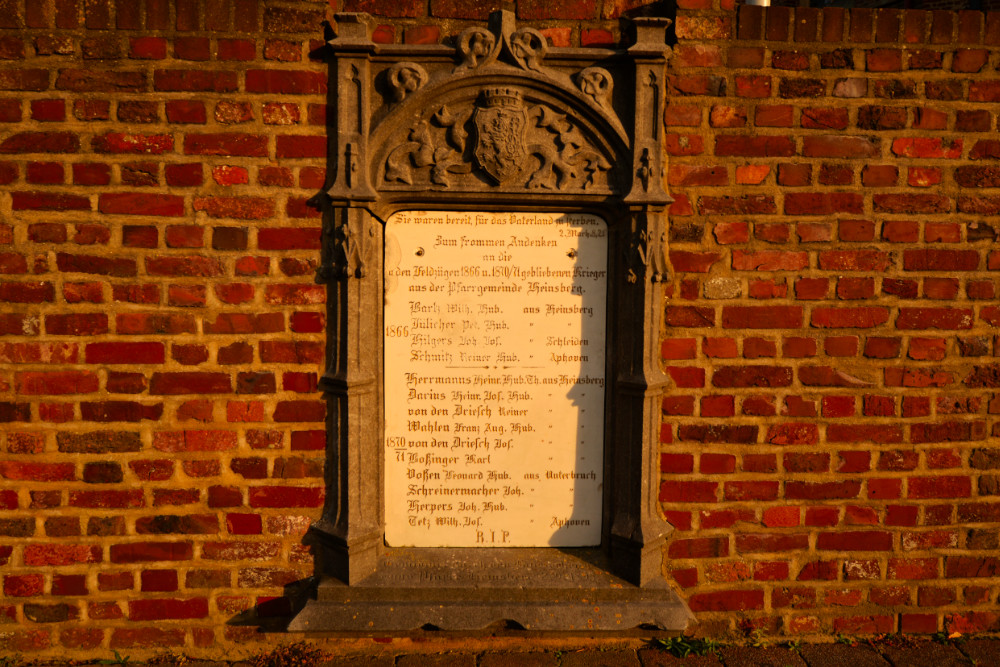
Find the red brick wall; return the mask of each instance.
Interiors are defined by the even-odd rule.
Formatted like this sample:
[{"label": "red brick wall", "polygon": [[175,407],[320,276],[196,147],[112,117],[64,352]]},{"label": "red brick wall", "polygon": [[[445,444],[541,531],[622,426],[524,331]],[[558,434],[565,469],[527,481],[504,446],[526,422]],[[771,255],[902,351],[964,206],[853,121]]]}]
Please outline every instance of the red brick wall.
[{"label": "red brick wall", "polygon": [[997,602],[1000,437],[1000,378],[997,294],[1000,222],[998,118],[1000,13],[741,8],[741,12],[688,12],[679,17],[667,135],[673,208],[670,258],[678,274],[668,312],[663,360],[681,391],[666,400],[661,501],[678,531],[670,545],[670,568],[706,630],[762,628],[787,634],[1000,630]]},{"label": "red brick wall", "polygon": [[[0,0],[0,579],[0,650],[91,655],[162,649],[230,651],[260,636],[226,621],[312,573],[312,559],[301,538],[322,504],[323,406],[315,387],[323,356],[325,291],[312,280],[319,253],[320,215],[305,202],[324,186],[326,65],[309,53],[322,44],[327,2],[234,0]],[[995,290],[1000,264],[997,119],[1000,16],[977,13],[749,10],[682,1],[667,140],[674,205],[670,256],[677,273],[662,353],[678,391],[666,400],[662,500],[676,532],[667,565],[711,635],[749,622],[783,634],[997,628],[998,449],[988,442],[999,412]],[[379,41],[436,42],[485,17],[492,6],[461,0],[346,0],[340,8],[379,13]],[[558,45],[607,45],[617,40],[623,2],[523,0],[516,11]]]},{"label": "red brick wall", "polygon": [[1,0],[0,5],[0,451],[0,651],[91,649],[102,657],[143,648],[233,646],[256,629],[224,626],[226,620],[312,573],[312,559],[300,538],[321,505],[325,406],[315,388],[324,355],[325,289],[313,281],[320,240],[320,215],[305,202],[324,185],[326,66],[308,54],[322,44],[326,3],[241,0]]}]

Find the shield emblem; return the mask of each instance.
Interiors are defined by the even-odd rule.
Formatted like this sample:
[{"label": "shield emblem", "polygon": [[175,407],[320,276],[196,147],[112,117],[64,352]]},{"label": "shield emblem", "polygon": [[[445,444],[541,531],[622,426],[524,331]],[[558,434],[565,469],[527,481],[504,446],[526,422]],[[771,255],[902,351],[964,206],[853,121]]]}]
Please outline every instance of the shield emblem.
[{"label": "shield emblem", "polygon": [[480,168],[499,184],[505,184],[517,177],[524,170],[527,153],[525,134],[527,123],[527,114],[519,91],[511,89],[488,89],[483,92],[481,100],[475,111],[473,119],[477,132],[477,143],[473,153]]}]

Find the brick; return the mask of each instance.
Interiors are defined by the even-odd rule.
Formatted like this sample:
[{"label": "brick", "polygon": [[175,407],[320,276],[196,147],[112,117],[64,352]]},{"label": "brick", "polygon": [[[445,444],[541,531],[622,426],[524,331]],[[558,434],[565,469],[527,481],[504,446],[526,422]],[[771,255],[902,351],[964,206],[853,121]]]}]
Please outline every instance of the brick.
[{"label": "brick", "polygon": [[155,69],[153,75],[153,84],[154,90],[162,92],[213,92],[217,93],[234,92],[238,87],[237,72],[229,71],[166,69]]},{"label": "brick", "polygon": [[[219,528],[216,514],[199,514],[179,515],[169,514],[163,515],[144,516],[136,519],[136,533],[144,535],[179,534],[196,534],[200,535],[217,533]],[[188,476],[200,476],[195,473]],[[197,462],[184,462],[193,464]],[[218,474],[217,468],[214,473]]]},{"label": "brick", "polygon": [[187,256],[146,257],[146,270],[149,276],[161,276],[207,277],[221,275],[223,271],[220,261],[214,258],[191,255]]},{"label": "brick", "polygon": [[778,184],[788,187],[799,187],[811,185],[812,175],[812,166],[807,164],[784,163],[778,165],[778,173],[777,178]]},{"label": "brick", "polygon": [[110,562],[124,564],[163,561],[183,561],[190,560],[193,556],[193,547],[191,542],[187,541],[179,542],[138,542],[123,544],[111,544],[110,549]]},{"label": "brick", "polygon": [[947,140],[939,138],[901,138],[893,140],[891,149],[894,155],[901,157],[924,158],[938,158],[953,159],[961,156],[964,143],[962,139]]},{"label": "brick", "polygon": [[326,74],[321,72],[279,70],[275,69],[265,70],[257,70],[251,69],[246,72],[246,91],[250,93],[261,93],[275,95],[300,94],[322,94],[326,93],[327,78]]},{"label": "brick", "polygon": [[284,316],[280,313],[272,313],[257,315],[242,313],[220,313],[214,322],[205,322],[204,329],[206,333],[232,334],[247,333],[271,333],[284,331]]},{"label": "brick", "polygon": [[696,339],[692,338],[679,338],[675,339],[663,339],[661,346],[661,358],[668,359],[674,360],[679,359],[692,359],[696,357]]},{"label": "brick", "polygon": [[890,266],[891,260],[889,253],[875,250],[839,251],[822,251],[819,255],[819,267],[824,270],[830,270],[841,271],[846,270],[869,271],[883,271]]},{"label": "brick", "polygon": [[146,135],[117,132],[110,132],[103,135],[95,136],[91,141],[92,149],[98,153],[117,153],[150,154],[158,155],[173,150],[174,143],[172,135],[165,134],[153,135]]},{"label": "brick", "polygon": [[174,195],[156,194],[124,193],[118,194],[100,194],[98,207],[101,212],[106,214],[137,215],[178,217],[184,215],[184,201],[182,197]]},{"label": "brick", "polygon": [[862,158],[878,157],[880,141],[874,137],[841,136],[833,135],[813,136],[803,136],[802,155],[806,157]]},{"label": "brick", "polygon": [[0,466],[0,477],[11,480],[33,481],[38,482],[72,481],[76,480],[75,463],[39,463],[27,461],[1,461]]},{"label": "brick", "polygon": [[732,255],[732,269],[738,270],[779,271],[785,270],[792,271],[809,267],[809,254],[805,252],[781,251],[751,251],[733,250]]},{"label": "brick", "polygon": [[795,154],[795,145],[790,137],[773,136],[753,137],[734,135],[721,135],[716,138],[715,155],[733,157],[788,157]]},{"label": "brick", "polygon": [[689,598],[689,605],[693,611],[742,611],[756,609],[763,609],[764,601],[764,590],[753,590],[739,591],[730,590],[721,592],[701,593],[696,593]]},{"label": "brick", "polygon": [[92,69],[68,69],[60,69],[55,84],[56,89],[82,93],[103,92],[146,92],[147,84],[146,73],[134,71],[104,71]]},{"label": "brick", "polygon": [[722,310],[722,327],[727,328],[796,328],[801,326],[803,312],[801,307],[795,306],[725,306]]},{"label": "brick", "polygon": [[50,302],[54,300],[55,291],[53,285],[47,282],[0,282],[0,302],[15,303],[37,303]]},{"label": "brick", "polygon": [[190,155],[242,156],[247,157],[268,157],[268,138],[265,136],[234,133],[225,133],[203,134],[187,133],[184,139],[184,153]]},{"label": "brick", "polygon": [[899,314],[896,321],[896,328],[901,329],[967,329],[972,327],[975,315],[971,309],[949,308],[905,308],[899,308]]},{"label": "brick", "polygon": [[805,98],[814,98],[823,97],[826,93],[826,81],[822,79],[792,78],[782,78],[779,83],[779,97],[784,99]]},{"label": "brick", "polygon": [[71,343],[0,343],[0,362],[9,364],[20,363],[73,364],[77,363],[79,345]]},{"label": "brick", "polygon": [[199,197],[194,200],[194,210],[203,211],[209,216],[215,218],[231,218],[252,220],[259,219],[266,219],[272,217],[274,213],[274,205],[273,200],[267,198],[251,197]]},{"label": "brick", "polygon": [[160,395],[223,393],[230,393],[232,389],[231,379],[229,375],[224,373],[198,372],[157,372],[152,375],[150,382],[150,393]]},{"label": "brick", "polygon": [[863,308],[814,308],[811,317],[811,323],[813,327],[836,328],[871,328],[884,323],[889,319],[889,309],[877,307],[867,307]]},{"label": "brick", "polygon": [[0,90],[15,91],[43,91],[49,89],[49,79],[48,72],[43,69],[5,69],[0,74]]},{"label": "brick", "polygon": [[325,157],[327,152],[327,139],[323,136],[293,135],[278,135],[276,139],[276,156],[280,158],[318,158]]},{"label": "brick", "polygon": [[176,571],[172,570],[145,570],[141,572],[140,585],[140,590],[144,592],[172,592],[178,590],[178,575]]},{"label": "brick", "polygon": [[845,531],[837,533],[820,533],[817,537],[817,550],[848,551],[889,551],[892,547],[892,533],[877,531]]},{"label": "brick", "polygon": [[87,371],[28,371],[15,373],[15,385],[19,393],[27,395],[52,395],[93,393],[98,390],[98,378],[94,373]]},{"label": "brick", "polygon": [[775,481],[745,481],[741,482],[725,482],[723,486],[724,490],[723,495],[725,500],[730,501],[765,501],[777,499],[779,491],[779,482]]},{"label": "brick", "polygon": [[326,413],[326,403],[319,401],[292,400],[294,401],[279,401],[272,414],[272,420],[276,422],[315,422],[324,420]]},{"label": "brick", "polygon": [[91,211],[91,203],[89,197],[74,195],[57,194],[42,192],[11,192],[11,206],[14,211],[23,210],[35,211],[39,210],[52,211],[65,211],[70,210]]},{"label": "brick", "polygon": [[204,124],[208,121],[204,102],[191,100],[168,100],[165,104],[166,117],[169,123],[188,124]]},{"label": "brick", "polygon": [[789,386],[792,381],[792,373],[790,368],[773,366],[722,366],[715,369],[712,376],[712,385],[716,387],[774,387]]},{"label": "brick", "polygon": [[765,553],[775,553],[795,551],[802,551],[808,547],[808,536],[804,534],[758,533],[736,534],[736,552],[742,554]]},{"label": "brick", "polygon": [[757,127],[791,127],[793,120],[793,106],[789,105],[757,105],[755,113],[754,121]]}]

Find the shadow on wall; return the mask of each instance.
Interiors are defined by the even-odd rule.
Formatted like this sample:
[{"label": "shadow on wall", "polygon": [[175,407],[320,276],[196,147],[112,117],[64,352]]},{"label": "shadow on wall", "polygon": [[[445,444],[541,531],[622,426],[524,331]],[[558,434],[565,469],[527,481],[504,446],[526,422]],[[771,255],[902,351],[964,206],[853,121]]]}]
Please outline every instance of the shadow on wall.
[{"label": "shadow on wall", "polygon": [[622,13],[621,26],[622,42],[628,44],[634,41],[633,36],[628,32],[635,28],[630,19],[637,17],[655,17],[671,19],[671,25],[666,29],[665,40],[668,46],[672,47],[676,45],[677,41],[675,26],[678,7],[676,0],[658,0],[651,3],[630,9]]},{"label": "shadow on wall", "polygon": [[[315,599],[320,578],[317,573],[312,576],[284,583],[280,597],[258,598],[257,604],[233,616],[226,621],[227,626],[254,628],[260,633],[271,633],[286,632],[291,621],[302,609],[310,599]],[[329,229],[330,201],[326,193],[331,184],[336,162],[329,157],[332,153],[328,150],[326,182],[323,187],[307,200],[307,205],[320,213],[325,221],[324,228]],[[325,44],[309,52],[309,58],[330,63],[332,56],[329,46]],[[300,543],[309,548],[310,555],[315,559],[318,551],[314,544],[308,531]],[[335,31],[328,22],[323,22],[323,42],[335,38]],[[315,282],[322,284],[326,282],[321,268],[331,259],[322,256]],[[335,100],[328,95],[327,110],[335,109]],[[327,128],[335,126],[335,120],[328,115],[326,121]],[[318,562],[314,571],[318,572]]]},{"label": "shadow on wall", "polygon": [[256,605],[232,617],[225,623],[230,626],[256,627],[260,633],[271,633],[286,632],[291,621],[302,609],[309,599],[316,599],[319,577],[313,576],[283,585],[283,592],[281,596],[265,599],[260,599]]}]

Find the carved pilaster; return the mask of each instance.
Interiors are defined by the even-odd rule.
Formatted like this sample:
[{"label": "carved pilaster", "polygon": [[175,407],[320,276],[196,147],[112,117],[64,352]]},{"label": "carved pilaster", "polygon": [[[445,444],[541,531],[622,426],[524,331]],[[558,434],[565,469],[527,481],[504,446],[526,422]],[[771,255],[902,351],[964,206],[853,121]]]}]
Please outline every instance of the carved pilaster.
[{"label": "carved pilaster", "polygon": [[615,415],[616,425],[611,431],[621,438],[617,456],[627,462],[615,467],[614,478],[617,498],[611,528],[611,555],[617,574],[640,586],[662,577],[662,548],[671,529],[660,514],[658,506],[659,468],[659,444],[662,397],[669,381],[657,364],[665,282],[668,278],[666,207],[672,200],[664,189],[665,161],[662,146],[665,67],[669,49],[665,44],[665,31],[671,22],[667,19],[636,19],[637,42],[628,51],[634,62],[635,76],[631,190],[624,200],[632,206],[629,224],[620,230],[619,243],[624,252],[625,283],[621,292],[621,321],[627,323],[618,330],[619,350]]},{"label": "carved pilaster", "polygon": [[633,209],[629,225],[622,227],[619,242],[625,256],[621,265],[627,268],[620,289],[620,324],[617,331],[618,349],[613,433],[617,439],[612,483],[616,500],[611,525],[611,555],[617,574],[637,585],[644,585],[662,576],[662,548],[671,529],[661,516],[658,508],[659,464],[659,444],[662,398],[668,382],[657,362],[666,273],[664,240],[666,220],[663,210],[644,206]]},{"label": "carved pilaster", "polygon": [[325,568],[340,580],[351,584],[374,572],[382,544],[383,527],[381,435],[382,425],[380,372],[382,355],[382,258],[376,247],[381,247],[381,228],[364,209],[339,207],[333,210],[333,261],[328,271],[328,325],[329,329],[328,366],[321,382],[328,404],[328,444],[326,473],[327,495],[323,518],[315,527],[320,537]]}]

